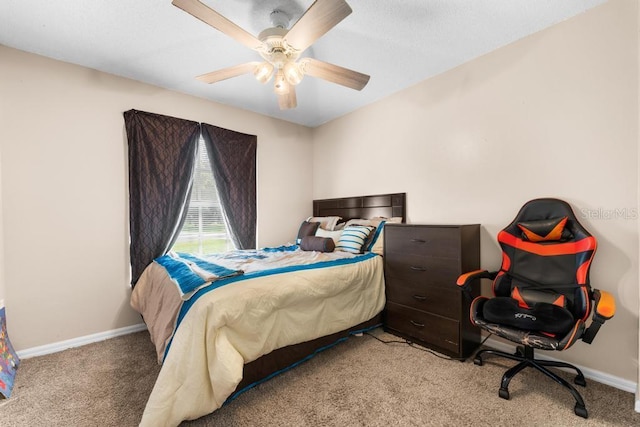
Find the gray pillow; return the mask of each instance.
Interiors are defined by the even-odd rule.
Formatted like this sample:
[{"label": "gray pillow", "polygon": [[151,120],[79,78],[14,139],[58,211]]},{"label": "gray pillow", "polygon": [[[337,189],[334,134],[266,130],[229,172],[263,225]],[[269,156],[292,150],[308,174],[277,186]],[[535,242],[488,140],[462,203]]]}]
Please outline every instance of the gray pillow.
[{"label": "gray pillow", "polygon": [[301,239],[300,248],[305,251],[331,252],[333,252],[335,248],[335,244],[332,238],[328,238],[316,236],[306,236]]},{"label": "gray pillow", "polygon": [[299,229],[296,241],[297,244],[300,244],[303,237],[308,236],[314,236],[321,222],[313,222],[303,221]]}]

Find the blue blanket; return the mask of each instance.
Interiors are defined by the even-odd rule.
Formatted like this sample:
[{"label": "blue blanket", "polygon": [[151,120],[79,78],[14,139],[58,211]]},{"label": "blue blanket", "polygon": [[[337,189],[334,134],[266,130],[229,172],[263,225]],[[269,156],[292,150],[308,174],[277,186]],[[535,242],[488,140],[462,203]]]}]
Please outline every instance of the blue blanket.
[{"label": "blue blanket", "polygon": [[242,270],[232,270],[210,262],[189,254],[182,253],[171,255],[168,254],[157,258],[153,261],[164,267],[172,281],[176,284],[183,300],[187,300],[200,289],[218,280],[243,274]]}]

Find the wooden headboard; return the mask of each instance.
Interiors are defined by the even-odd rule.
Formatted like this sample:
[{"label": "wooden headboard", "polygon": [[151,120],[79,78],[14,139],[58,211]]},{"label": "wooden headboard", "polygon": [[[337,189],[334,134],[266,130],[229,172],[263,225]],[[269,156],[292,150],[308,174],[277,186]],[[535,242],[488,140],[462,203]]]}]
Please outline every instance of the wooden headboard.
[{"label": "wooden headboard", "polygon": [[366,219],[374,217],[402,217],[402,223],[406,222],[406,218],[405,214],[406,208],[406,193],[395,193],[389,194],[362,196],[328,199],[313,200],[313,216],[339,216],[346,220],[357,218],[362,218]]}]

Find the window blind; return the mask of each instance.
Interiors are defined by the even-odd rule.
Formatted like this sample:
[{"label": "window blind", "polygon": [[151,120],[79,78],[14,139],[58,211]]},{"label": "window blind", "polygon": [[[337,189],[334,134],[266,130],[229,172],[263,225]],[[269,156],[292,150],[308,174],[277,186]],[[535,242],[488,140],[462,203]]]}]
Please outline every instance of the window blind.
[{"label": "window blind", "polygon": [[195,167],[191,194],[186,218],[181,231],[172,249],[177,252],[185,252],[198,254],[217,253],[235,249],[229,236],[222,212],[215,185],[214,178],[208,158],[204,139],[200,138],[198,144],[198,156]]}]

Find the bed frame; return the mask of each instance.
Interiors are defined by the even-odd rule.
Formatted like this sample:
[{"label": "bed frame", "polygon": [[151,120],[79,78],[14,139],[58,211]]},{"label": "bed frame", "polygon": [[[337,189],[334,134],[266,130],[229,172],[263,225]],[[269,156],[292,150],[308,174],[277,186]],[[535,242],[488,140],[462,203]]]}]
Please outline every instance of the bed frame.
[{"label": "bed frame", "polygon": [[[346,330],[303,343],[287,346],[273,351],[245,365],[242,380],[229,400],[233,399],[241,393],[283,371],[309,358],[319,351],[348,337],[354,333],[372,328],[382,323],[382,312],[373,318]],[[406,222],[405,211],[406,193],[387,194],[328,199],[313,200],[313,216],[340,216],[345,220],[356,218],[389,217],[402,217],[402,222]]]}]

